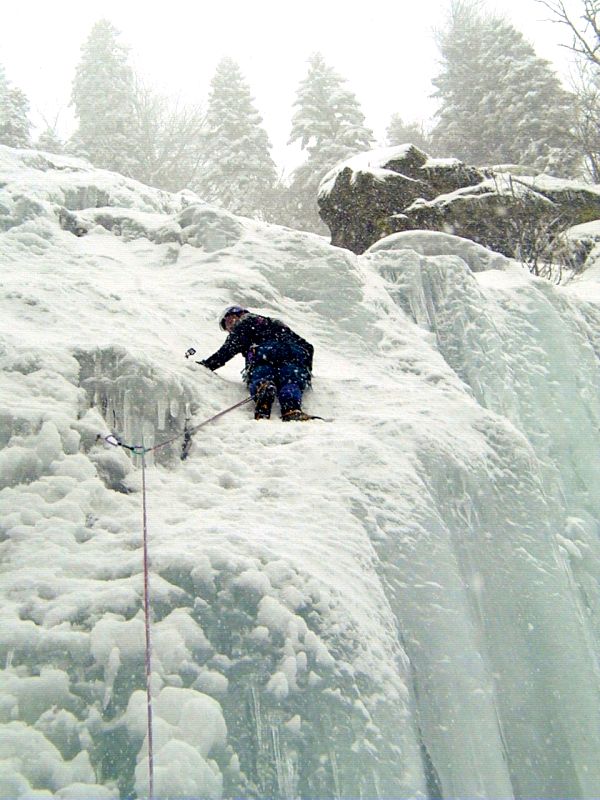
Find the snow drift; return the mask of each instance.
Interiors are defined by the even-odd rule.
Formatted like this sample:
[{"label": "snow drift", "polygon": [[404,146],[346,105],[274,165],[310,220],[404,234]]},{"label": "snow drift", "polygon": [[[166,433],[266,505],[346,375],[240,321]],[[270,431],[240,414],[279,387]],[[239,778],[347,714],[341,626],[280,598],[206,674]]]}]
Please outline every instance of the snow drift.
[{"label": "snow drift", "polygon": [[13,798],[136,798],[147,794],[139,460],[96,439],[114,430],[128,442],[150,446],[244,397],[235,361],[215,375],[182,358],[189,344],[206,356],[223,341],[214,320],[222,307],[235,302],[281,317],[316,346],[314,390],[307,394],[306,410],[335,417],[332,423],[254,423],[247,406],[199,432],[188,461],[178,460],[178,443],[163,449],[148,471],[153,622],[156,797],[593,798],[600,787],[599,595],[600,296],[593,272],[563,289],[532,278],[517,264],[456,237],[414,232],[385,239],[360,258],[312,236],[235,217],[186,195],[170,196],[72,159],[4,148],[0,148],[1,384],[0,797]]}]

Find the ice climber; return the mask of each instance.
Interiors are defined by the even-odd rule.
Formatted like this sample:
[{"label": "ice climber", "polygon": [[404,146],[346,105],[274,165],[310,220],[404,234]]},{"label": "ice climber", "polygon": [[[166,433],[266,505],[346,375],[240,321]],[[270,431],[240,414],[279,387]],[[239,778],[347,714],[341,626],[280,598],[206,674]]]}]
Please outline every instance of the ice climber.
[{"label": "ice climber", "polygon": [[279,320],[253,313],[241,306],[230,306],[221,314],[219,326],[229,334],[223,345],[213,354],[199,363],[211,370],[218,369],[240,352],[245,358],[246,365],[243,375],[255,404],[255,420],[268,419],[276,396],[279,401],[282,421],[304,421],[312,418],[301,410],[303,390],[310,384],[314,347]]}]

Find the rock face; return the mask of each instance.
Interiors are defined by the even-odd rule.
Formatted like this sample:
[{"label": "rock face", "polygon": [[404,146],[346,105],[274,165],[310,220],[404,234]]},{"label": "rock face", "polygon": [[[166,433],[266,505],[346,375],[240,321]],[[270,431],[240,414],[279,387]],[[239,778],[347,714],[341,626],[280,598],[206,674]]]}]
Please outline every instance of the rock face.
[{"label": "rock face", "polygon": [[467,238],[509,256],[515,256],[515,246],[527,251],[540,237],[542,231],[553,233],[571,226],[600,218],[600,187],[541,175],[518,175],[507,166],[478,169],[454,159],[434,159],[411,144],[364,153],[338,165],[326,175],[321,184],[318,198],[320,215],[330,229],[333,245],[348,248],[359,255],[378,240],[393,233],[419,229],[441,231]]}]

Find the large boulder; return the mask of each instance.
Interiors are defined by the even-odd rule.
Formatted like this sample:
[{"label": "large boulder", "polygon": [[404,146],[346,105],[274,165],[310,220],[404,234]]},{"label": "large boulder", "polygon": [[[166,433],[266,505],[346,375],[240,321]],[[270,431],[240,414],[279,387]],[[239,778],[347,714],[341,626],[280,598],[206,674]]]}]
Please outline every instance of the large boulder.
[{"label": "large boulder", "polygon": [[320,215],[331,231],[332,244],[347,248],[359,255],[381,238],[397,232],[420,229],[440,231],[464,237],[509,256],[514,256],[516,246],[527,252],[544,230],[553,234],[568,227],[600,218],[600,187],[541,175],[524,175],[522,167],[517,170],[506,166],[479,169],[465,164],[456,159],[435,159],[410,144],[361,154],[339,164],[325,176],[321,184],[318,198]]}]

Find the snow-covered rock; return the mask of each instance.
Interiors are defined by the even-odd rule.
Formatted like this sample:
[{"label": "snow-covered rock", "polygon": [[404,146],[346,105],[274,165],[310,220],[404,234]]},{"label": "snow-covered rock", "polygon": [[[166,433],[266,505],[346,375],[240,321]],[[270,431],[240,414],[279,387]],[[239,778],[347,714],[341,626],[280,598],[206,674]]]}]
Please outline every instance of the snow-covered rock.
[{"label": "snow-covered rock", "polygon": [[[183,207],[176,196],[157,200],[152,190],[82,164],[87,190],[74,214],[87,226],[82,236],[62,226],[56,208],[80,167],[69,160],[1,148],[0,202],[13,219],[0,237],[2,334],[0,341],[0,521],[0,798],[131,798],[147,796],[149,779],[143,608],[141,458],[102,439],[112,430],[130,444],[148,447],[175,437],[171,445],[146,456],[153,660],[155,798],[242,797],[593,798],[600,784],[600,689],[597,666],[600,649],[600,288],[593,269],[564,289],[533,278],[520,265],[459,237],[425,232],[398,234],[358,257],[315,236],[241,219],[199,203]],[[222,307],[236,302],[282,317],[316,346],[314,382],[305,407],[334,421],[283,425],[277,420],[256,424],[247,406],[198,431],[188,460],[177,459],[185,419],[202,420],[245,396],[236,362],[214,375],[182,357],[190,344],[206,356],[223,341],[215,320]],[[101,210],[84,203],[103,192]],[[136,226],[104,224],[96,214]],[[159,229],[178,233],[161,241]]]},{"label": "snow-covered rock", "polygon": [[360,255],[377,241],[396,232],[415,230],[433,230],[457,235],[474,241],[508,256],[516,254],[518,236],[522,250],[532,249],[532,240],[538,239],[560,219],[562,228],[600,218],[600,187],[559,179],[544,175],[530,176],[510,172],[507,166],[478,169],[451,158],[432,158],[412,145],[408,144],[360,154],[335,166],[323,179],[319,192],[319,213],[330,229],[332,244],[347,248]]}]

